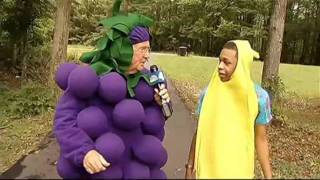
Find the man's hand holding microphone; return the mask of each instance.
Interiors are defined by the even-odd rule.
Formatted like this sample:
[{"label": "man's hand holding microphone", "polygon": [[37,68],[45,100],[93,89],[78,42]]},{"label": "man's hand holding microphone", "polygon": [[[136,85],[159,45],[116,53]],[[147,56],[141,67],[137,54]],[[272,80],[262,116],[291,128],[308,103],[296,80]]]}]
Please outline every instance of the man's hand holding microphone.
[{"label": "man's hand holding microphone", "polygon": [[163,74],[158,68],[156,65],[151,65],[150,68],[151,75],[150,76],[150,82],[153,83],[154,83],[154,89],[155,93],[154,97],[156,102],[161,106],[162,106],[162,111],[165,118],[166,119],[167,119],[172,115],[173,111],[172,106],[170,100],[170,95],[169,97],[168,91],[165,84],[165,78]]}]

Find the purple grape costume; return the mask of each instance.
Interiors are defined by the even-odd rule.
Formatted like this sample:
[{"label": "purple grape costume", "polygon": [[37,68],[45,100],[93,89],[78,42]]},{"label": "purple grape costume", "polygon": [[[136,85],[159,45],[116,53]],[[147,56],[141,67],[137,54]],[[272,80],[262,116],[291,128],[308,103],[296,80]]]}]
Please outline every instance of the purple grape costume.
[{"label": "purple grape costume", "polygon": [[[126,71],[131,64],[133,52],[132,45],[138,43],[151,40],[148,27],[152,25],[152,20],[142,15],[130,14],[120,14],[119,11],[122,0],[116,0],[113,9],[113,17],[99,22],[108,30],[105,36],[99,40],[94,51],[83,54],[80,60],[90,66],[82,66],[70,63],[61,64],[56,73],[55,81],[64,92],[57,105],[54,124],[54,132],[60,147],[60,157],[57,164],[57,171],[62,178],[116,179],[140,179],[144,178],[159,179],[166,179],[166,175],[161,169],[167,161],[167,153],[162,144],[164,136],[164,127],[165,121],[160,106],[155,103],[153,87],[149,80],[148,72],[141,72],[131,75],[125,75]],[[105,171],[92,175],[86,172],[83,166],[84,155],[91,150],[96,150],[111,164]]]}]

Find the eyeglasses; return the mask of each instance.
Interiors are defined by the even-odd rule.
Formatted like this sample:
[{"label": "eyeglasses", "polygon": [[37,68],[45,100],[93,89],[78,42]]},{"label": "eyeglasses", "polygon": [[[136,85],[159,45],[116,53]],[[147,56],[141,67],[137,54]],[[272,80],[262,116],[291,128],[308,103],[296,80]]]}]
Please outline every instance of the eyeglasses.
[{"label": "eyeglasses", "polygon": [[138,52],[146,54],[146,53],[150,53],[151,52],[151,48],[149,47],[142,47],[137,49]]}]

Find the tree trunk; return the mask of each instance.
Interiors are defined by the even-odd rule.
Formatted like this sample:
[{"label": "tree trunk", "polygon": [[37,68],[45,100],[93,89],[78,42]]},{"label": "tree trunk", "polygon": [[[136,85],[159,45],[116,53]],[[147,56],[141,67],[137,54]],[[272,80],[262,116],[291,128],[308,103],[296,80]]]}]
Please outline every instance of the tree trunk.
[{"label": "tree trunk", "polygon": [[315,17],[314,24],[315,22],[314,36],[314,40],[312,46],[311,63],[313,65],[319,65],[320,63],[316,63],[318,62],[316,61],[320,62],[319,58],[320,56],[320,50],[319,52],[320,46],[320,13],[320,1],[317,1],[315,4],[316,11],[315,12]]},{"label": "tree trunk", "polygon": [[274,76],[277,76],[279,71],[279,67],[282,48],[282,45],[284,29],[286,13],[287,0],[276,0],[274,3],[274,7],[270,22],[269,31],[269,39],[267,49],[267,51],[264,63],[262,79],[262,83],[265,87],[268,80],[272,80]]},{"label": "tree trunk", "polygon": [[132,7],[132,0],[126,0],[126,3],[124,3],[124,9],[126,13],[130,12],[130,11]]},{"label": "tree trunk", "polygon": [[13,45],[13,49],[12,60],[13,64],[12,62],[13,67],[16,67],[18,63],[17,64],[18,49],[16,41]]},{"label": "tree trunk", "polygon": [[[312,39],[312,31],[309,31],[314,29],[310,27],[310,29],[307,31],[304,32],[303,35],[302,52],[300,56],[299,63],[300,64],[310,64],[310,47],[310,36]],[[305,22],[310,25],[311,25],[310,21],[310,12],[306,12],[306,14],[304,14],[305,18]]]},{"label": "tree trunk", "polygon": [[284,63],[288,63],[287,48],[288,50],[287,46],[288,47],[287,43],[284,41],[282,49],[280,62]]},{"label": "tree trunk", "polygon": [[292,61],[290,61],[294,64],[298,64],[299,63],[297,58],[296,57],[297,44],[300,43],[296,41],[298,40],[294,40],[293,45],[292,52],[291,50],[291,55],[292,59],[291,57]]},{"label": "tree trunk", "polygon": [[26,37],[22,38],[20,50],[21,50],[21,56],[20,54],[21,62],[21,76],[22,84],[23,84],[28,82],[27,71],[27,57],[28,59],[27,55],[29,50],[29,46],[27,41],[28,41],[27,37],[25,36]]},{"label": "tree trunk", "polygon": [[308,64],[308,52],[309,48],[308,50],[309,46],[308,48],[309,44],[309,34],[304,34],[304,38],[302,42],[302,51],[299,59],[298,64]]},{"label": "tree trunk", "polygon": [[55,27],[54,31],[53,44],[51,57],[50,74],[49,84],[53,89],[53,94],[55,98],[57,98],[59,94],[59,90],[55,84],[54,79],[56,68],[62,63],[66,61],[67,57],[67,50],[69,31],[70,13],[72,0],[56,0],[57,8],[56,12]]},{"label": "tree trunk", "polygon": [[314,60],[314,64],[316,65],[320,65],[320,59],[319,61],[320,54],[320,50],[319,52],[320,46],[320,34],[318,34],[317,45],[316,47],[318,48],[315,48],[319,50],[315,52],[317,53],[314,54],[316,54],[315,57],[316,60]]}]

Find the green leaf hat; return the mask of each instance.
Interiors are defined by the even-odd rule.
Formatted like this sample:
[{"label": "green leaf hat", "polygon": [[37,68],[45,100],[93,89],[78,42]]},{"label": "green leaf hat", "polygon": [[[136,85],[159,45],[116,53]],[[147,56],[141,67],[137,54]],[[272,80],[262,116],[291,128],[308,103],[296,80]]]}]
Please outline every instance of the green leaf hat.
[{"label": "green leaf hat", "polygon": [[112,71],[116,71],[122,75],[127,79],[127,86],[129,94],[132,98],[135,95],[133,89],[139,83],[140,78],[144,78],[149,85],[152,85],[149,80],[149,76],[141,72],[133,74],[127,75],[126,72],[131,64],[133,55],[133,48],[132,43],[129,38],[130,33],[135,27],[140,26],[149,28],[153,24],[153,20],[145,16],[139,14],[127,13],[120,12],[120,7],[123,0],[115,0],[113,7],[113,12],[112,17],[103,19],[98,23],[103,26],[106,31],[105,35],[99,39],[93,51],[83,53],[81,57],[80,56],[80,61],[89,64],[96,72],[100,76],[108,73]]}]

